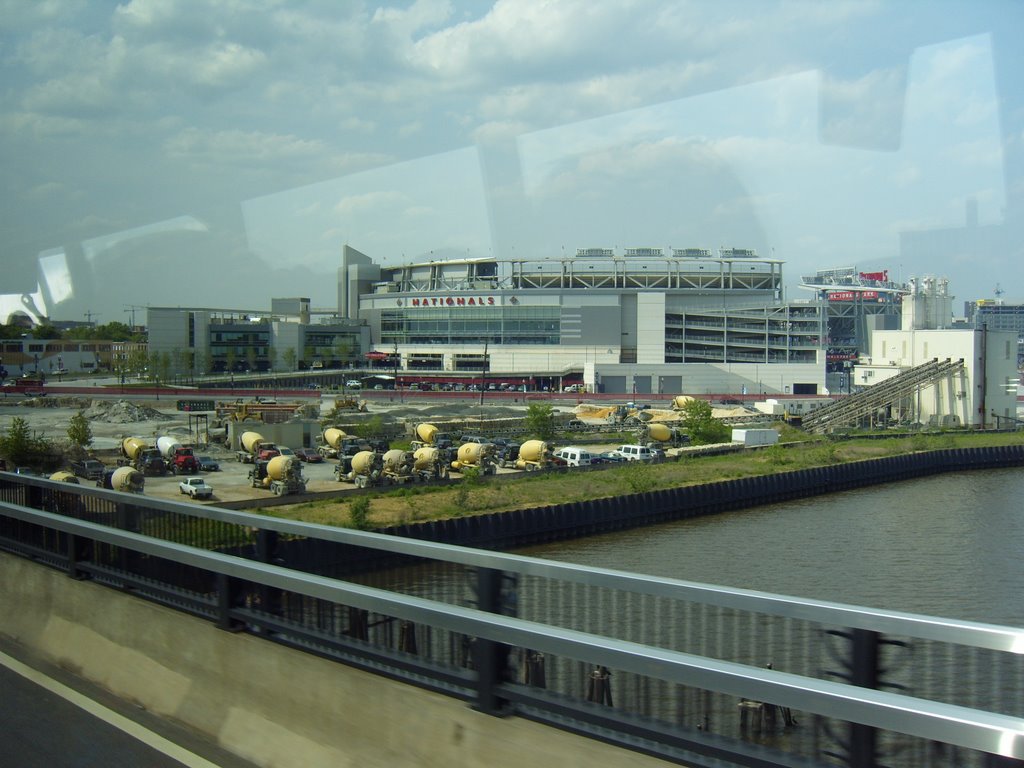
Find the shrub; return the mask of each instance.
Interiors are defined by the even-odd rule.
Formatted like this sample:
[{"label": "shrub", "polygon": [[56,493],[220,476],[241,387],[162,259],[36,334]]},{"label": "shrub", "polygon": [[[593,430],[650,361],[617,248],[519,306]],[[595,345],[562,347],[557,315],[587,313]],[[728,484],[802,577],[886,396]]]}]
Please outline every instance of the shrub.
[{"label": "shrub", "polygon": [[361,496],[352,502],[350,508],[350,519],[352,526],[358,530],[366,530],[370,528],[369,520],[370,506],[370,500],[368,496]]}]

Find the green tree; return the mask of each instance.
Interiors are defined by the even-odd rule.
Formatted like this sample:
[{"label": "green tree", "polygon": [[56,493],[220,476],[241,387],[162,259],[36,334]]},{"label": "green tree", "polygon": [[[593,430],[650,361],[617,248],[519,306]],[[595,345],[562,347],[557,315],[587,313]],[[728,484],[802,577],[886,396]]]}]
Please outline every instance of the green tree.
[{"label": "green tree", "polygon": [[36,327],[29,333],[34,339],[56,340],[62,339],[62,335],[60,331],[48,323]]},{"label": "green tree", "polygon": [[237,354],[234,348],[229,347],[226,353],[225,360],[226,368],[226,372],[230,372],[234,371],[237,360]]},{"label": "green tree", "polygon": [[93,437],[88,419],[84,415],[83,411],[80,410],[70,418],[67,433],[68,438],[72,445],[84,449],[91,445]]},{"label": "green tree", "polygon": [[334,348],[334,356],[341,366],[345,366],[350,360],[353,346],[350,337],[336,337]]},{"label": "green tree", "polygon": [[525,429],[535,438],[546,441],[552,440],[556,434],[556,427],[553,407],[548,402],[532,402],[528,406],[524,422]]},{"label": "green tree", "polygon": [[714,417],[711,405],[703,400],[694,399],[687,402],[682,408],[685,428],[690,437],[692,444],[697,445],[727,442],[730,435],[730,430],[724,423]]},{"label": "green tree", "polygon": [[297,353],[294,347],[289,347],[284,350],[283,359],[288,371],[295,371],[297,360]]},{"label": "green tree", "polygon": [[278,349],[272,345],[267,347],[268,370],[273,371],[276,369],[278,357]]},{"label": "green tree", "polygon": [[53,463],[54,448],[51,442],[41,438],[33,437],[26,419],[19,417],[14,417],[10,425],[0,438],[0,453],[13,465],[24,465],[38,467]]}]

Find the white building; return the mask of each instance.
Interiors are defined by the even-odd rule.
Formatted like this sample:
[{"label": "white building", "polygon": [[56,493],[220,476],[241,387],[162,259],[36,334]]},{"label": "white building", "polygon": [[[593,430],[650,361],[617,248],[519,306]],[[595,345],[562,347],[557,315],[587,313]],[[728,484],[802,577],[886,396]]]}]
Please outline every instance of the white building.
[{"label": "white building", "polygon": [[1016,418],[1017,372],[1017,334],[1012,331],[988,331],[981,329],[912,329],[896,331],[875,331],[871,337],[871,353],[856,365],[853,372],[854,385],[861,388],[876,385],[904,371],[932,360],[964,360],[960,372],[935,383],[919,388],[907,406],[915,415],[914,420],[924,425],[985,427],[998,426],[998,420]]}]

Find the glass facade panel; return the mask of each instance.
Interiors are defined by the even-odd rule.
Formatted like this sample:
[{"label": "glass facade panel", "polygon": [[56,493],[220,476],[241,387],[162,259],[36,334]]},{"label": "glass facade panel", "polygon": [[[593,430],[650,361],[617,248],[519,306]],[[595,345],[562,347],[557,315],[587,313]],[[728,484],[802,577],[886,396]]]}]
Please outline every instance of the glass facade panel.
[{"label": "glass facade panel", "polygon": [[559,309],[555,307],[522,307],[505,306],[481,308],[427,308],[389,310],[381,313],[381,344],[477,344],[483,342],[506,345],[558,345],[560,341]]}]

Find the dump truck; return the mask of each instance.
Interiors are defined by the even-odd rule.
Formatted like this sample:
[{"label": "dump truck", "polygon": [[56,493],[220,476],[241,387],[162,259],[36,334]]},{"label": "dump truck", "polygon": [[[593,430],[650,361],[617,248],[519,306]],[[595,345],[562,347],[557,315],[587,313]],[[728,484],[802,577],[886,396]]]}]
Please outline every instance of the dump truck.
[{"label": "dump truck", "polygon": [[305,491],[306,484],[302,474],[301,462],[290,456],[277,455],[267,459],[255,459],[253,468],[248,475],[252,487],[268,489],[276,496],[281,496],[301,493]]},{"label": "dump truck", "polygon": [[463,472],[467,469],[478,471],[484,475],[491,475],[496,474],[495,446],[490,443],[479,443],[467,442],[459,446],[456,460],[451,463],[451,469],[456,471]]},{"label": "dump truck", "polygon": [[637,432],[637,443],[652,447],[679,447],[690,443],[690,438],[686,430],[681,427],[656,422],[647,424]]},{"label": "dump truck", "polygon": [[166,472],[166,465],[159,449],[155,447],[142,437],[129,437],[122,440],[120,447],[123,459],[118,461],[119,466],[129,466],[145,475],[163,476]]},{"label": "dump truck", "polygon": [[97,487],[124,492],[137,493],[143,493],[145,479],[143,473],[128,465],[106,470],[101,478],[96,481]]},{"label": "dump truck", "polygon": [[252,431],[246,431],[240,436],[241,450],[236,451],[236,460],[241,463],[254,463],[258,461],[267,461],[279,455],[275,444],[268,441],[259,433]]},{"label": "dump truck", "polygon": [[199,465],[192,447],[182,445],[176,438],[169,436],[165,436],[157,438],[157,448],[173,474],[195,474],[199,472]]},{"label": "dump truck", "polygon": [[355,454],[347,464],[347,468],[340,462],[335,467],[335,477],[340,482],[350,482],[361,488],[376,484],[382,468],[382,463],[380,455],[374,451],[364,450]]},{"label": "dump truck", "polygon": [[551,465],[551,448],[544,440],[528,440],[519,447],[519,456],[515,463],[517,469],[528,471],[534,471],[544,469]]}]

